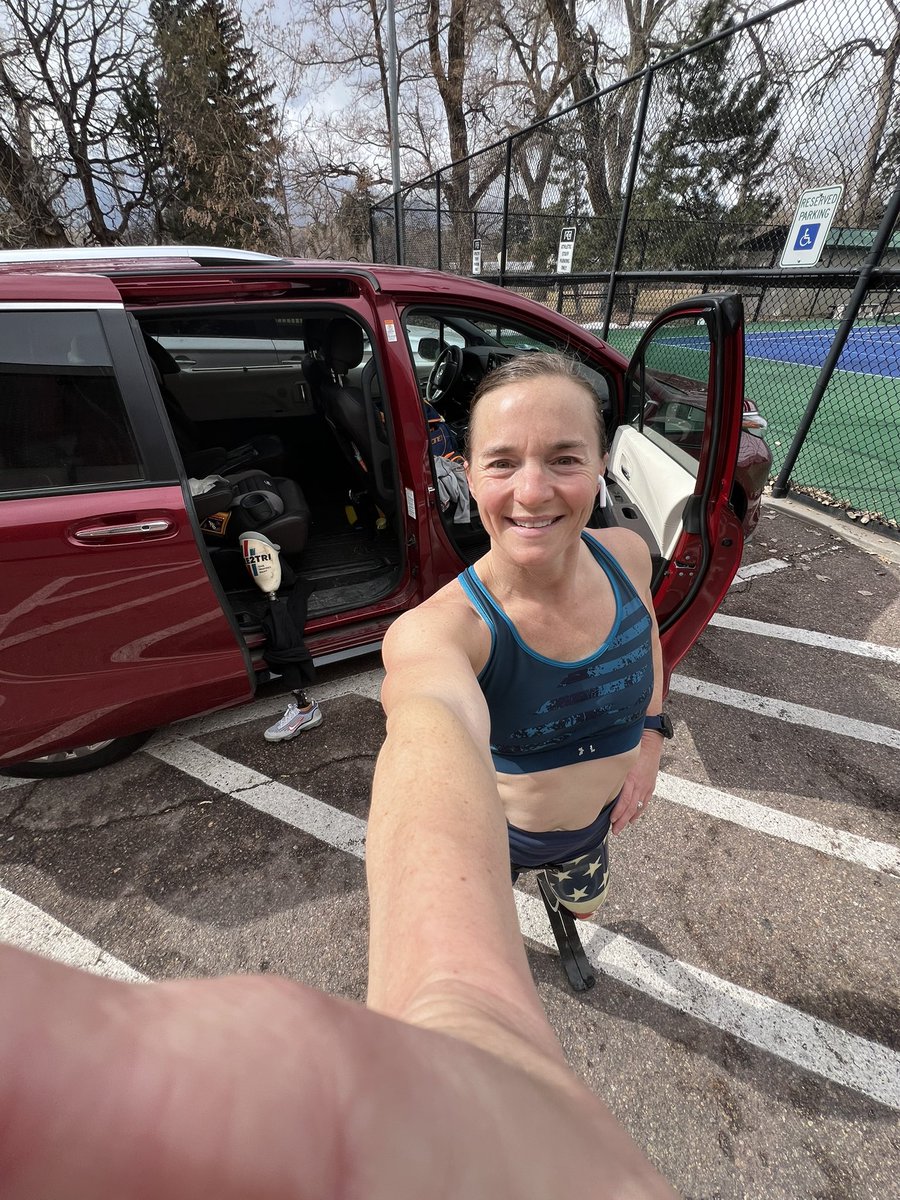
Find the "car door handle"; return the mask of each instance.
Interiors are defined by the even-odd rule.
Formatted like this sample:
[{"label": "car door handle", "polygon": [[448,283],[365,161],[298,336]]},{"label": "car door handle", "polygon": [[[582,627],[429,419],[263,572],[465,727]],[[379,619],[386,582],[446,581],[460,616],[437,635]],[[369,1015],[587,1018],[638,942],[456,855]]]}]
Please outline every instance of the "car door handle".
[{"label": "car door handle", "polygon": [[73,531],[73,536],[79,540],[87,542],[110,538],[121,538],[164,533],[173,528],[173,522],[164,518],[159,518],[140,522],[120,525],[98,526],[89,526]]},{"label": "car door handle", "polygon": [[173,355],[174,361],[180,365],[189,366],[196,365],[196,360],[184,355]]},{"label": "car door handle", "polygon": [[626,480],[630,480],[631,476],[630,471],[627,466],[623,463],[619,468],[621,474]]}]

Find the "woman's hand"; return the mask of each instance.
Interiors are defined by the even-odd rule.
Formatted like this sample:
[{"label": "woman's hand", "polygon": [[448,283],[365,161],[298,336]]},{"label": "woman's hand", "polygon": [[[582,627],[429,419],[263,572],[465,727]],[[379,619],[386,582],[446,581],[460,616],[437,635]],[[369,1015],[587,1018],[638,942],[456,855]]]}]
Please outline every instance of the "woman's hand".
[{"label": "woman's hand", "polygon": [[641,735],[640,756],[637,763],[627,776],[611,815],[611,826],[613,833],[619,833],[641,817],[646,812],[653,794],[658,773],[664,739],[656,731],[648,730]]},{"label": "woman's hand", "polygon": [[[5,1200],[138,1200],[150,1196],[168,1200],[331,1200],[338,1196],[382,1200],[404,1197],[462,1200],[492,1196],[539,1200],[558,1191],[561,1166],[600,1200],[673,1200],[673,1195],[601,1102],[563,1071],[531,1071],[459,1037],[396,1020],[283,979],[251,977],[138,985],[110,982],[0,945],[0,1186]],[[443,1005],[436,1004],[427,1021],[439,1027]]]}]

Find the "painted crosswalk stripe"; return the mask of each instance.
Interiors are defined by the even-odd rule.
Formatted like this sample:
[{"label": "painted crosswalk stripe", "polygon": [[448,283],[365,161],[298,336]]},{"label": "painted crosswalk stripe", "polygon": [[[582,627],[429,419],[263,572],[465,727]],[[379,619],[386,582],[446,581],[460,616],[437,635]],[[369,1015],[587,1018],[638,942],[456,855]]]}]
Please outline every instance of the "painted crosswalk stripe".
[{"label": "painted crosswalk stripe", "polygon": [[[778,1057],[886,1104],[900,1108],[900,1055],[883,1046],[843,1030],[786,1005],[597,927],[583,937],[592,963],[598,969],[680,1011],[723,1029]],[[198,745],[187,743],[153,747],[149,752],[181,770],[183,760],[190,775],[236,799],[252,803],[289,824],[357,857],[364,857],[365,822]],[[540,902],[517,891],[516,899],[525,935],[548,947],[555,946]]]},{"label": "painted crosswalk stripe", "polygon": [[745,581],[760,576],[776,572],[790,567],[790,562],[777,558],[771,558],[759,562],[747,564],[739,568],[735,576],[735,581]]},{"label": "painted crosswalk stripe", "polygon": [[68,965],[121,981],[146,982],[147,977],[127,964],[116,958],[40,909],[12,892],[0,886],[0,940],[7,943]]},{"label": "painted crosswalk stripe", "polygon": [[716,613],[710,620],[709,625],[769,638],[791,641],[809,646],[900,664],[900,647],[891,646],[845,638],[820,632]]},{"label": "painted crosswalk stripe", "polygon": [[669,684],[672,691],[738,708],[745,712],[764,716],[790,723],[893,748],[900,749],[900,730],[780,699],[748,693],[673,673]]},{"label": "painted crosswalk stripe", "polygon": [[900,877],[900,849],[751,801],[736,795],[660,771],[655,788],[655,796],[682,805],[751,830],[807,847],[869,869]]}]

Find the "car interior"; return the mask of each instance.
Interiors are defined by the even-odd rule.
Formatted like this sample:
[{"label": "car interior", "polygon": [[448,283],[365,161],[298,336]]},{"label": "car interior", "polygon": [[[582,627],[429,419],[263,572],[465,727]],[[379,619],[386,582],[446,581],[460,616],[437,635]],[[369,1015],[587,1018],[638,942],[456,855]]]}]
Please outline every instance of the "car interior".
[{"label": "car interior", "polygon": [[[254,528],[280,546],[286,587],[299,578],[308,588],[310,617],[359,607],[391,593],[401,575],[404,547],[391,414],[368,329],[349,310],[333,305],[279,307],[263,305],[140,310],[135,313],[194,495],[194,505],[216,571],[243,628],[254,629],[264,600],[247,575],[237,542],[240,533]],[[439,512],[447,538],[465,562],[475,561],[487,548],[487,540],[462,467],[471,398],[484,375],[513,356],[541,350],[573,352],[549,336],[469,309],[418,305],[403,311],[402,327],[419,382]],[[674,549],[696,476],[697,460],[643,422],[643,412],[612,430],[611,380],[597,363],[578,355],[578,367],[600,396],[612,437],[607,507],[595,511],[591,524],[628,524],[645,539],[660,569]]]},{"label": "car interior", "polygon": [[396,517],[396,484],[389,420],[373,407],[377,369],[367,332],[357,320],[341,310],[247,309],[197,308],[135,314],[190,483],[200,527],[218,577],[245,632],[255,628],[266,600],[253,584],[242,561],[238,537],[252,528],[279,546],[286,591],[301,579],[307,590],[310,617],[359,607],[390,593],[401,574],[403,535]]}]

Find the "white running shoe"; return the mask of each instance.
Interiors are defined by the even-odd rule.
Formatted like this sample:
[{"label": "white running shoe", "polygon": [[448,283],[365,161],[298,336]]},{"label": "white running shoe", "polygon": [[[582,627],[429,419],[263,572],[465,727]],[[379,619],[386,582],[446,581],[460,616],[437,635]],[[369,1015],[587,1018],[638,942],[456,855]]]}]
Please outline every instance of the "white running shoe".
[{"label": "white running shoe", "polygon": [[309,708],[301,709],[296,703],[292,701],[281,718],[274,724],[265,730],[264,736],[267,741],[281,741],[291,739],[306,729],[313,728],[322,722],[322,716],[318,703],[314,701]]}]

